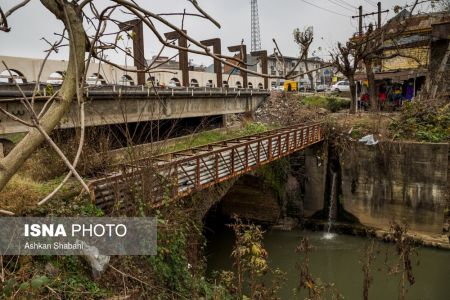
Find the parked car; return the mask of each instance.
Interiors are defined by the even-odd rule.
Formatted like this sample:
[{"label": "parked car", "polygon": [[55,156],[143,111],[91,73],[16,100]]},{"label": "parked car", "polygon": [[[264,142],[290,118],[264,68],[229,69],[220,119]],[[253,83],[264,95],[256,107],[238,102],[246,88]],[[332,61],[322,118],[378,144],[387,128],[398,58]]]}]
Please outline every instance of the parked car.
[{"label": "parked car", "polygon": [[331,90],[332,91],[339,92],[346,91],[350,91],[349,81],[338,81],[336,84],[332,85]]},{"label": "parked car", "polygon": [[327,86],[325,85],[319,84],[321,85],[317,85],[315,89],[316,92],[323,92],[327,90]]}]

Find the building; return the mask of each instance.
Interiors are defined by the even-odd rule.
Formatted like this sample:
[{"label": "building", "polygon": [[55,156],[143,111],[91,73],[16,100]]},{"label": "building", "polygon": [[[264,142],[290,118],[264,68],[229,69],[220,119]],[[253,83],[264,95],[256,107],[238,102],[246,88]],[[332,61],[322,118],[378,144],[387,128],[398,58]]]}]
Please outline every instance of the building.
[{"label": "building", "polygon": [[[305,86],[310,86],[310,81],[307,74],[303,74],[306,70],[306,64],[308,64],[308,69],[310,70],[320,69],[312,72],[315,85],[322,84],[328,85],[331,84],[332,77],[333,72],[331,67],[323,67],[327,64],[318,57],[313,57],[305,61],[299,62],[299,57],[284,56],[282,58],[274,53],[268,56],[268,71],[270,75],[277,76],[284,76],[291,72],[293,76],[300,75],[294,79],[294,80]],[[270,83],[271,87],[282,86],[284,81],[279,79],[277,80],[272,79]]]},{"label": "building", "polygon": [[[400,105],[403,100],[411,100],[423,89],[427,80],[432,80],[444,59],[449,46],[450,16],[449,12],[441,12],[415,15],[411,16],[408,11],[404,10],[385,24],[381,29],[385,37],[378,51],[382,59],[374,59],[371,66],[375,76],[377,93],[387,93],[382,97],[387,99],[400,98],[394,105]],[[368,66],[361,64],[361,68],[356,72],[355,79],[363,82],[367,79],[365,70]],[[369,37],[367,33],[362,37],[352,38],[357,41]],[[370,34],[374,35],[381,30],[377,29]],[[447,77],[449,68],[447,67]]]}]

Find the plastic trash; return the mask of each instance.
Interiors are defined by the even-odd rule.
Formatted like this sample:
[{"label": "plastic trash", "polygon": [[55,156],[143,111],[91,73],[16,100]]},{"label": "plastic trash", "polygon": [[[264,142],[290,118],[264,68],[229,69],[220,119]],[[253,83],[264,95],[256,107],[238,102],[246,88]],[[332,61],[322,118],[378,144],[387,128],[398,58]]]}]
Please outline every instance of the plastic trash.
[{"label": "plastic trash", "polygon": [[80,242],[84,245],[83,246],[82,252],[83,256],[89,264],[91,266],[94,278],[96,279],[100,278],[101,275],[106,269],[110,260],[110,256],[100,254],[98,249],[94,246],[90,246],[86,243],[83,241]]},{"label": "plastic trash", "polygon": [[359,142],[365,143],[365,145],[374,145],[378,144],[378,141],[375,140],[373,134],[370,134],[365,136],[360,139],[359,138]]}]

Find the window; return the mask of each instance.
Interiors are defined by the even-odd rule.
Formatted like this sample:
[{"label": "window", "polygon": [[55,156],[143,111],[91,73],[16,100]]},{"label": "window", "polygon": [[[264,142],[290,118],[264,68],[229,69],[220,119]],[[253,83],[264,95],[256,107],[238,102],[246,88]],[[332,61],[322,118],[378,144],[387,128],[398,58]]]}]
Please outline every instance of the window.
[{"label": "window", "polygon": [[190,80],[190,87],[199,87],[199,84],[197,80],[193,78],[193,79]]},{"label": "window", "polygon": [[134,82],[132,78],[131,77],[131,76],[124,74],[126,75],[123,75],[120,79],[120,80],[119,84],[122,85],[129,86],[134,85]]},{"label": "window", "polygon": [[62,84],[63,80],[63,72],[59,71],[57,71],[50,74],[48,79],[47,79],[46,83],[51,84]]}]

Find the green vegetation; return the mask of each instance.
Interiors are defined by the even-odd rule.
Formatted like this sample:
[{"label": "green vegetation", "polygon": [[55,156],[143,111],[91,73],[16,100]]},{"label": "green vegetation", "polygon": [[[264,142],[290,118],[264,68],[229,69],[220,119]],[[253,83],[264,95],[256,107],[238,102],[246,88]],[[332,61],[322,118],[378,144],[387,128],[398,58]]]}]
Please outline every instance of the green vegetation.
[{"label": "green vegetation", "polygon": [[[268,260],[268,254],[263,245],[263,232],[261,227],[251,224],[244,224],[240,219],[236,219],[234,224],[231,227],[235,235],[236,241],[231,255],[234,261],[235,271],[222,271],[219,275],[220,286],[224,286],[228,292],[227,297],[213,298],[214,299],[225,299],[229,298],[234,299],[278,299],[277,294],[286,279],[286,274],[277,268],[273,270],[269,267]],[[270,283],[264,281],[265,275],[271,275],[272,279]],[[250,294],[247,297],[246,293]]]},{"label": "green vegetation", "polygon": [[269,130],[274,128],[269,128],[268,125],[258,122],[254,122],[250,123],[247,123],[242,129],[234,131],[226,132],[216,131],[218,130],[211,131],[207,131],[194,134],[191,136],[183,139],[179,141],[174,145],[169,146],[163,150],[166,152],[172,152],[184,150],[189,148],[196,147],[212,143],[245,136],[255,134],[261,133]]},{"label": "green vegetation", "polygon": [[262,177],[265,183],[276,191],[277,195],[280,200],[285,196],[285,187],[290,166],[288,158],[283,158],[262,166],[255,172]]},{"label": "green vegetation", "polygon": [[0,137],[11,141],[11,142],[15,144],[19,142],[19,141],[25,137],[26,133],[15,133],[11,134],[4,134]]},{"label": "green vegetation", "polygon": [[441,101],[423,102],[415,101],[410,103],[405,103],[400,115],[399,119],[394,121],[390,124],[389,129],[394,139],[406,139],[415,140],[423,142],[433,142],[435,143],[448,141],[450,137],[450,103],[445,104]]},{"label": "green vegetation", "polygon": [[306,105],[314,107],[323,108],[328,110],[332,112],[336,112],[345,109],[349,109],[350,107],[350,100],[345,99],[343,98],[332,96],[318,96],[314,95],[312,96],[308,96],[301,99],[301,102]]}]

